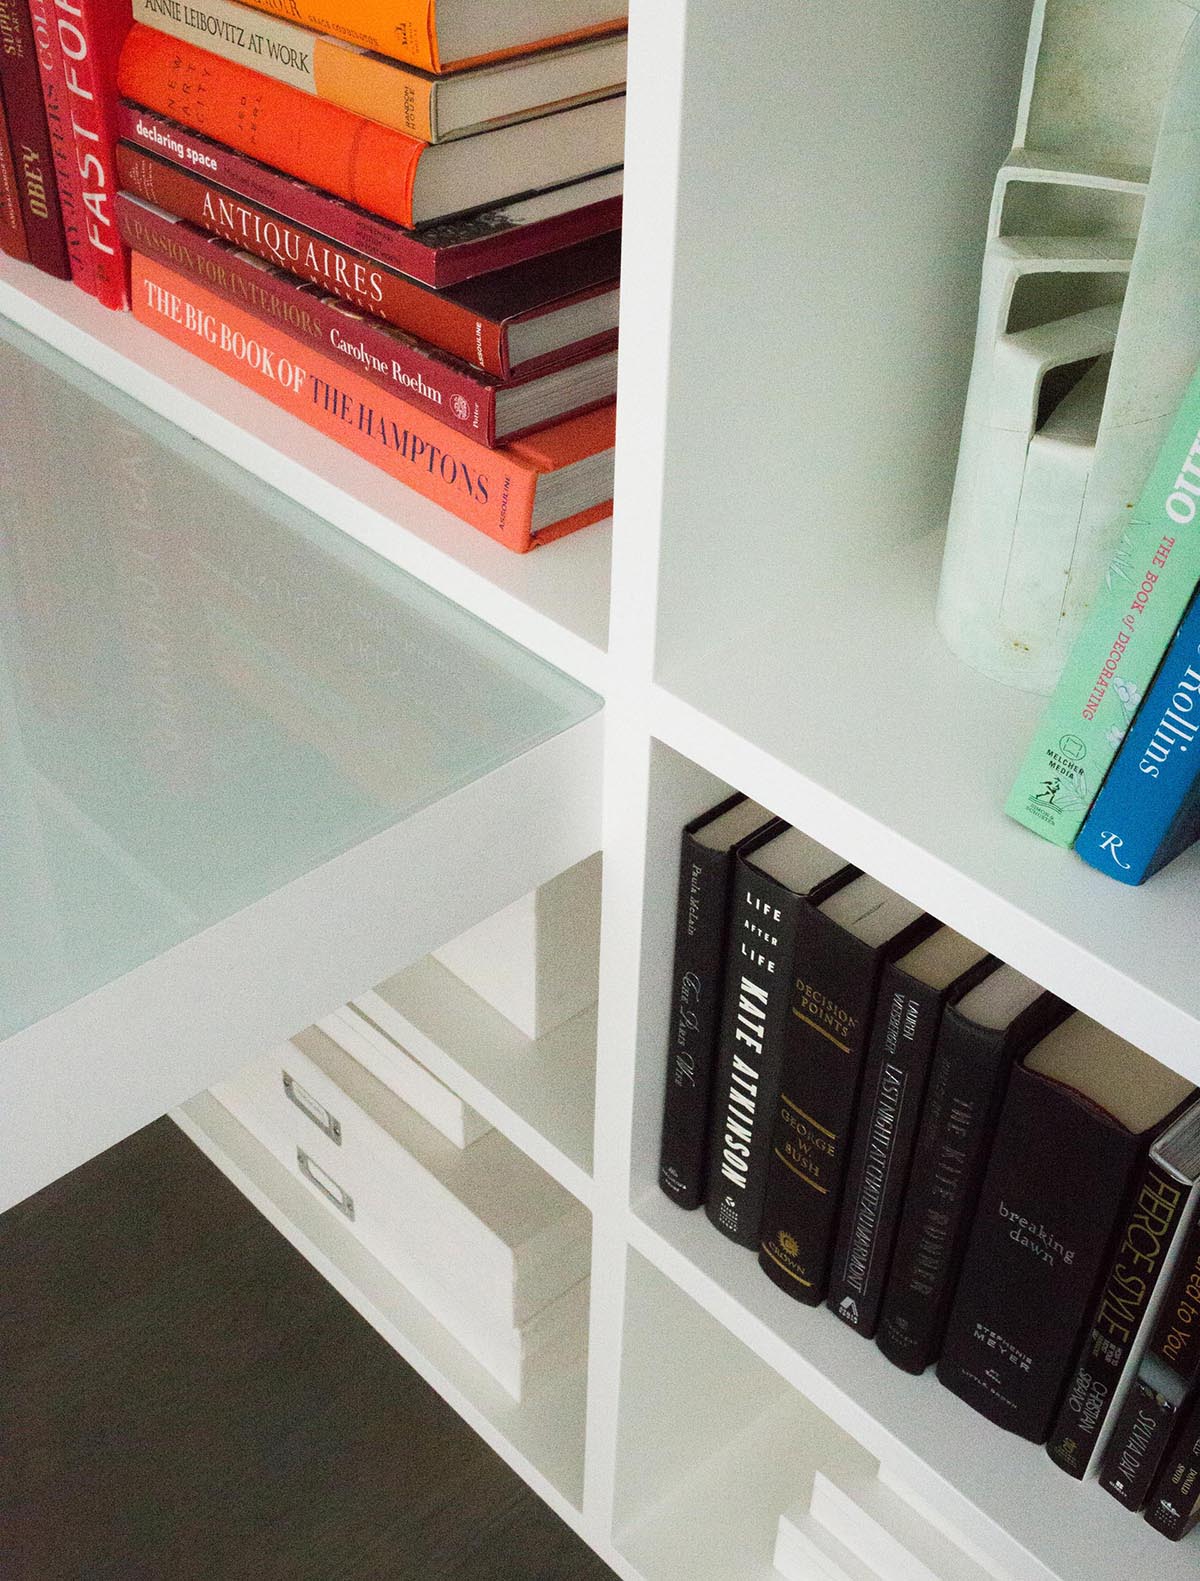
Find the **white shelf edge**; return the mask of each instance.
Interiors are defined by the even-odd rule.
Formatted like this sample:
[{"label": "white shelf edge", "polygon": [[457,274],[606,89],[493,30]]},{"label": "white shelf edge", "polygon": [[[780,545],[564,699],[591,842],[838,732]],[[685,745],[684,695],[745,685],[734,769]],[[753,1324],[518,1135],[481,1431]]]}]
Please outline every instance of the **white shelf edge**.
[{"label": "white shelf edge", "polygon": [[[409,1053],[593,1213],[594,1209],[594,1183],[589,1168],[568,1154],[531,1121],[451,1052],[448,1037],[439,1042],[417,1009],[413,1011],[416,1020],[409,1019],[403,1002],[390,1006],[397,1015],[404,1017],[406,1032],[396,1038]],[[497,1012],[438,962],[428,957],[396,976],[435,977],[442,1010],[453,1019],[456,1011],[469,1019],[497,1024],[508,1045],[500,1048],[500,1057],[512,1059],[515,1075],[531,1076],[528,1067],[532,1057],[556,1058],[557,1051],[579,1043],[590,1049],[593,1084],[595,1064],[595,1010],[585,1010],[541,1039],[527,1039]],[[588,1136],[594,1127],[594,1105],[588,1105]]]},{"label": "white shelf edge", "polygon": [[[872,1345],[844,1329],[824,1308],[811,1309],[790,1301],[761,1273],[752,1254],[726,1240],[698,1213],[684,1214],[649,1187],[640,1203],[627,1214],[628,1243],[828,1417],[944,1514],[954,1527],[1017,1581],[1126,1581],[1131,1574],[1153,1575],[1156,1581],[1194,1581],[1197,1547],[1167,1542],[1090,1482],[1081,1485],[1057,1470],[1043,1449],[991,1427],[935,1381],[932,1370],[919,1380],[891,1367]],[[706,1271],[655,1225],[660,1221],[686,1238],[709,1236],[702,1244],[717,1261],[738,1259],[738,1277],[725,1282]],[[826,1368],[811,1359],[779,1332],[774,1322],[812,1337],[812,1347],[835,1358]],[[876,1372],[879,1410],[862,1402],[860,1378]],[[744,1300],[729,1287],[745,1278]],[[1091,1544],[1086,1555],[1078,1553],[1076,1538]]]},{"label": "white shelf edge", "polygon": [[[597,850],[600,838],[597,784],[604,717],[598,712],[415,811],[0,1043],[0,1207],[11,1205],[347,1001],[401,963],[413,961]],[[537,799],[540,793],[556,809],[551,817]]]},{"label": "white shelf edge", "polygon": [[[208,446],[596,692],[605,694],[607,673],[606,640],[611,526],[599,523],[531,554],[516,555],[407,489],[403,485],[135,321],[130,314],[105,310],[79,289],[0,256],[0,314]],[[555,615],[555,606],[576,611],[573,624]]]},{"label": "white shelf edge", "polygon": [[[1200,1020],[1058,929],[892,829],[842,795],[828,789],[658,684],[651,689],[650,729],[656,739],[744,792],[934,914],[1062,997],[1200,1085]],[[1054,859],[1073,855],[1045,847],[1047,886],[1055,883]]]}]

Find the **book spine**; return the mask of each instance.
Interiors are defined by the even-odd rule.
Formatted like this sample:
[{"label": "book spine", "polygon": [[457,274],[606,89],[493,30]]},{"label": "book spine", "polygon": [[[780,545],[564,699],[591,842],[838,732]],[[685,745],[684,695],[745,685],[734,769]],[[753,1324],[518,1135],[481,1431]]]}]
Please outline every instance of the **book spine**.
[{"label": "book spine", "polygon": [[1186,755],[1200,730],[1200,600],[1193,598],[1128,732],[1074,845],[1082,859],[1124,884],[1138,884],[1187,844],[1197,831],[1195,811],[1199,769]]},{"label": "book spine", "polygon": [[801,917],[789,1025],[782,1058],[760,1239],[760,1267],[794,1299],[814,1306],[824,1299],[856,1103],[882,960],[881,951],[870,949],[812,907]]},{"label": "book spine", "polygon": [[1098,591],[1089,616],[1073,648],[1057,688],[1039,724],[1005,807],[1010,816],[1058,846],[1072,845],[1122,738],[1200,578],[1200,373],[1191,384]]},{"label": "book spine", "polygon": [[666,1195],[684,1209],[698,1208],[704,1200],[706,1152],[725,959],[729,891],[733,860],[729,852],[704,848],[687,830],[681,844],[672,1000],[672,1019],[663,1113],[659,1184]]},{"label": "book spine", "polygon": [[1150,1157],[1135,1192],[1080,1355],[1050,1434],[1047,1449],[1051,1459],[1072,1477],[1082,1480],[1093,1461],[1131,1356],[1148,1321],[1171,1248],[1191,1200],[1190,1189]]},{"label": "book spine", "polygon": [[61,279],[70,279],[70,266],[59,205],[53,155],[43,99],[29,0],[0,0],[0,89],[3,93],[29,260],[44,272]]},{"label": "book spine", "polygon": [[1154,1529],[1173,1541],[1179,1541],[1191,1531],[1200,1519],[1200,1409],[1194,1405],[1166,1455],[1150,1493],[1144,1518]]},{"label": "book spine", "polygon": [[277,268],[266,268],[195,228],[148,209],[120,193],[117,204],[121,233],[131,248],[147,256],[159,258],[181,274],[245,310],[265,325],[275,325],[301,342],[451,428],[492,448],[495,443],[495,387],[432,357],[389,327],[346,306],[340,299],[322,295]]},{"label": "book spine", "polygon": [[937,1367],[938,1380],[991,1421],[1037,1444],[1047,1439],[1079,1339],[1134,1173],[1140,1164],[1138,1139],[1065,1088],[1017,1065],[1010,1082]]},{"label": "book spine", "polygon": [[179,5],[161,0],[133,0],[133,20],[325,101],[427,142],[433,141],[431,107],[435,83],[428,76],[407,69],[397,62],[379,60],[277,16],[252,17],[244,5],[230,0],[205,0],[204,4]]},{"label": "book spine", "polygon": [[157,262],[138,254],[134,261],[133,312],[139,320],[358,455],[376,465],[479,530],[520,552],[532,547],[530,528],[537,474],[504,451],[490,451],[394,398],[384,396],[355,373],[349,372]]},{"label": "book spine", "polygon": [[506,338],[503,325],[484,321],[452,301],[384,269],[367,256],[287,222],[261,204],[224,190],[207,176],[184,169],[166,160],[123,146],[118,149],[118,168],[123,188],[164,210],[319,286],[355,306],[500,378],[506,371]]},{"label": "book spine", "polygon": [[55,0],[63,58],[63,77],[66,89],[65,105],[70,116],[80,186],[82,235],[92,261],[93,293],[102,305],[118,311],[129,307],[129,254],[120,238],[114,208],[116,189],[115,81],[118,55],[130,25],[130,0]]},{"label": "book spine", "polygon": [[800,915],[807,904],[740,858],[735,858],[729,919],[727,960],[709,1143],[705,1204],[709,1219],[720,1231],[742,1246],[757,1249],[782,1049],[787,1028],[791,980]]},{"label": "book spine", "polygon": [[827,1305],[843,1320],[868,1339],[875,1335],[913,1151],[924,1093],[945,998],[944,993],[917,981],[889,962],[880,981],[879,1004],[863,1079],[862,1114],[857,1124],[847,1174],[847,1188],[835,1245]]},{"label": "book spine", "polygon": [[1139,1511],[1146,1501],[1167,1447],[1176,1418],[1176,1406],[1139,1375],[1123,1402],[1101,1462],[1099,1477],[1101,1487],[1131,1511]]},{"label": "book spine", "polygon": [[59,17],[52,0],[28,0],[61,220],[71,280],[88,294],[96,295],[95,261],[84,230],[85,215],[82,180],[77,165],[77,150],[70,109],[60,28],[68,19]]},{"label": "book spine", "polygon": [[960,1020],[951,1006],[944,1014],[931,1072],[896,1246],[882,1304],[876,1342],[892,1363],[914,1374],[922,1372],[938,1354],[1010,1066],[1011,1054],[1000,1038],[983,1033]]},{"label": "book spine", "polygon": [[278,169],[403,226],[411,227],[417,167],[426,144],[189,45],[136,24],[122,53],[119,80],[121,94]]},{"label": "book spine", "polygon": [[22,261],[28,261],[29,253],[23,221],[5,104],[0,96],[0,252]]},{"label": "book spine", "polygon": [[1200,1379],[1200,1213],[1193,1217],[1156,1316],[1147,1351],[1139,1367],[1137,1380],[1120,1413],[1102,1458],[1100,1484],[1127,1507],[1136,1510],[1144,1503],[1181,1407]]}]

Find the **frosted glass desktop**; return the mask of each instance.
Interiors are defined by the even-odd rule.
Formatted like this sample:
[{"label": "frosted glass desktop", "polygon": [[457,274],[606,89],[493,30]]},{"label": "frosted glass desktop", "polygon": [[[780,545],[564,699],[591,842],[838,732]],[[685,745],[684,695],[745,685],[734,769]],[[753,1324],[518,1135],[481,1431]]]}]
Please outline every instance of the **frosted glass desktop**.
[{"label": "frosted glass desktop", "polygon": [[51,1177],[35,1137],[38,1114],[54,1122],[58,1173],[267,1047],[597,848],[598,729],[579,728],[601,705],[588,690],[87,372],[8,326],[0,326],[0,1159],[0,1208]]}]

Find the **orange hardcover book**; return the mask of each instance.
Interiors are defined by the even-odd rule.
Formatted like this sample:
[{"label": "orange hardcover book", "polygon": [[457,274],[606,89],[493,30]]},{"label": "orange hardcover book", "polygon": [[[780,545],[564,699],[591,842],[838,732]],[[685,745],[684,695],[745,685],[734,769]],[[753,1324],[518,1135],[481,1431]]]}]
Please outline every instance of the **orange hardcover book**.
[{"label": "orange hardcover book", "polygon": [[381,390],[358,375],[247,314],[157,261],[133,254],[133,314],[140,321],[389,474],[509,548],[521,553],[606,517],[611,511],[615,408],[612,404],[563,421],[499,449],[487,448]]},{"label": "orange hardcover book", "polygon": [[129,32],[121,58],[118,85],[120,94],[265,164],[407,228],[505,200],[519,193],[555,186],[622,164],[624,94],[572,105],[545,116],[505,124],[434,145],[312,96],[307,92],[139,23]]},{"label": "orange hardcover book", "polygon": [[599,34],[626,25],[626,0],[540,0],[535,24],[521,21],[522,7],[501,3],[481,8],[476,5],[474,18],[460,0],[337,0],[336,6],[331,0],[245,0],[255,8],[436,73]]}]

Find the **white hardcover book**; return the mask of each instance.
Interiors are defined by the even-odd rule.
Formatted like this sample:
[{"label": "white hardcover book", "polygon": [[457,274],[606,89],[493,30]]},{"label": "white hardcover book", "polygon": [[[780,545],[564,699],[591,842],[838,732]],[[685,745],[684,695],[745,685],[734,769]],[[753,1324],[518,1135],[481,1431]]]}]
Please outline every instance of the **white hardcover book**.
[{"label": "white hardcover book", "polygon": [[601,858],[598,852],[434,952],[436,958],[531,1039],[541,1037],[595,1002],[598,990]]},{"label": "white hardcover book", "polygon": [[490,1125],[403,1047],[352,1006],[346,1006],[317,1022],[317,1027],[458,1147],[468,1146],[491,1130]]},{"label": "white hardcover book", "polygon": [[385,1263],[412,1261],[423,1265],[452,1296],[517,1328],[589,1273],[591,1220],[586,1208],[495,1129],[467,1148],[457,1148],[318,1029],[309,1028],[212,1091],[292,1172],[298,1167],[312,1188],[346,1216],[361,1241]]}]

